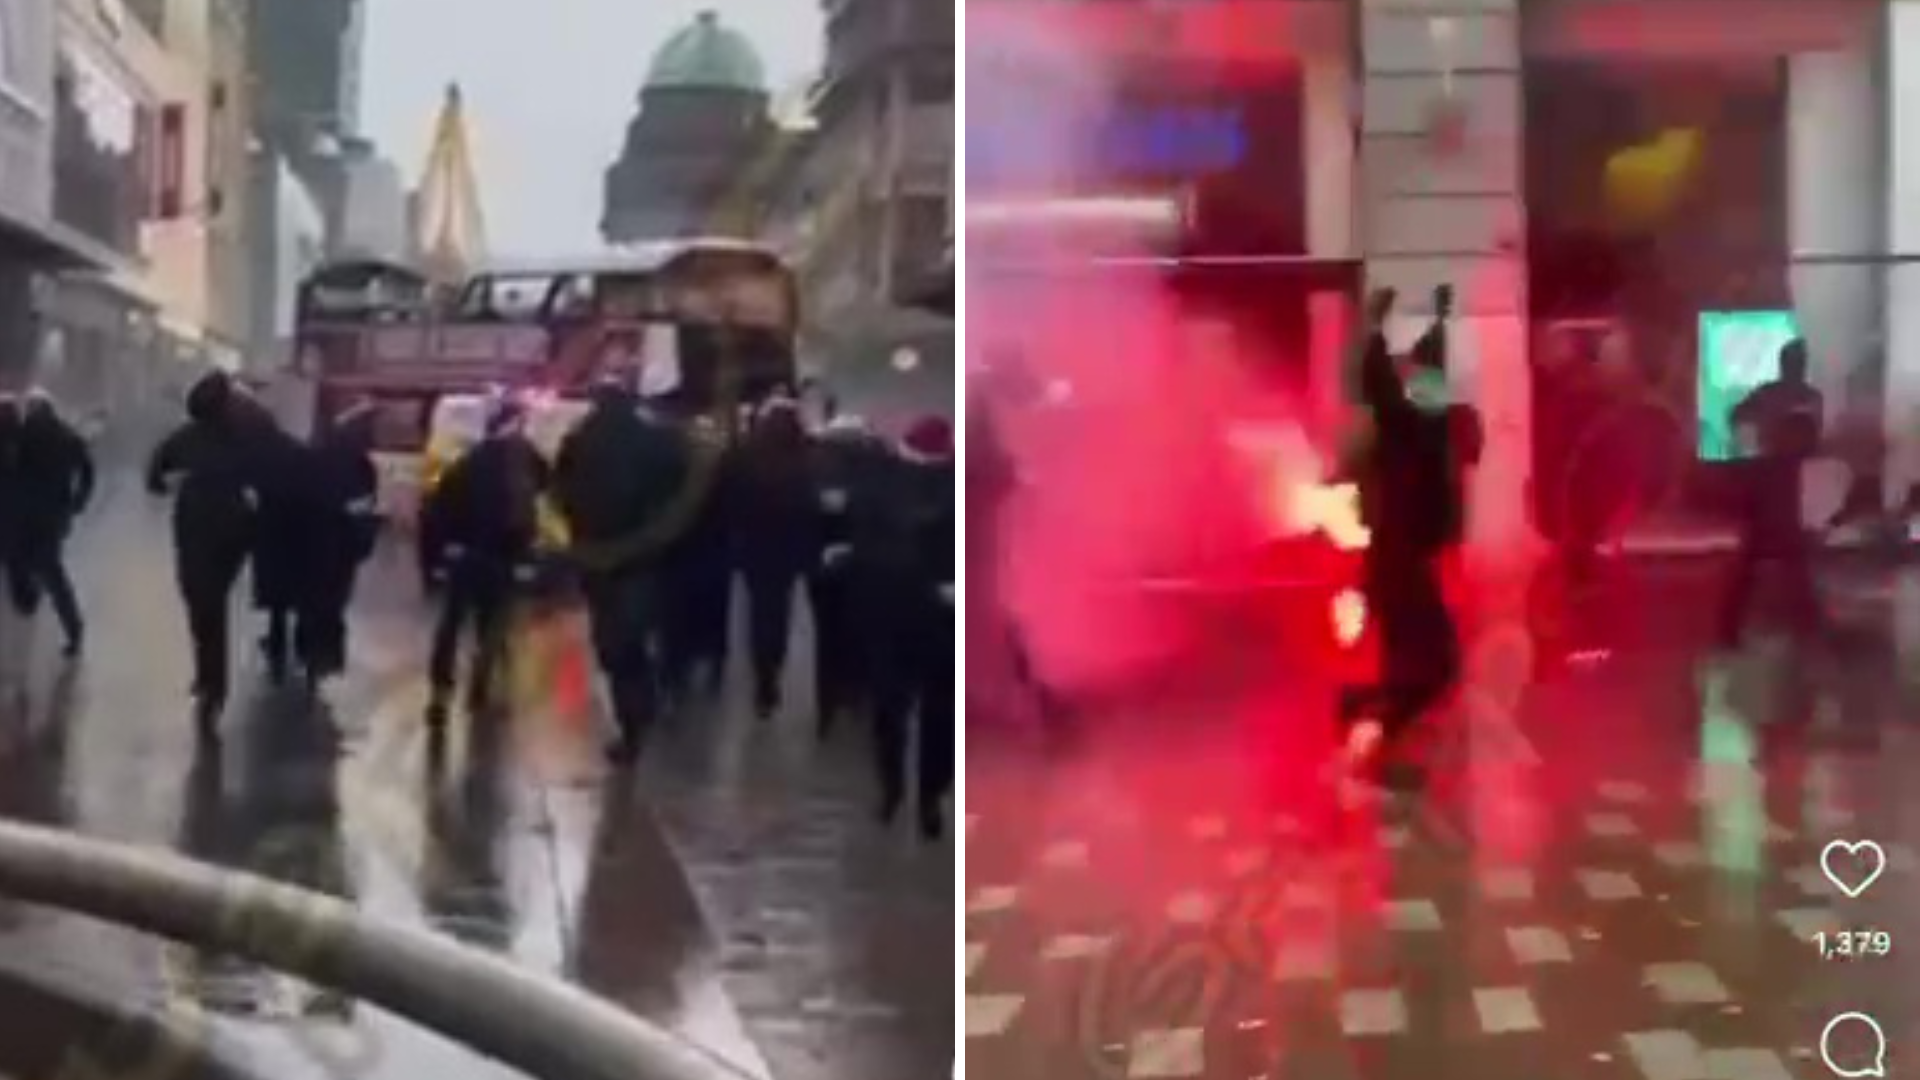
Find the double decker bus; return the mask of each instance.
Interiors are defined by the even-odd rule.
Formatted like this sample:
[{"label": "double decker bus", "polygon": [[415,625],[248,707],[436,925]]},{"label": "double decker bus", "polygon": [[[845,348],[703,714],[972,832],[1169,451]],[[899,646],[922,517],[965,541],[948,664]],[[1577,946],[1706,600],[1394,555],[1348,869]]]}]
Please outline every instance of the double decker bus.
[{"label": "double decker bus", "polygon": [[567,398],[579,396],[605,371],[638,370],[642,385],[667,410],[689,414],[755,400],[794,380],[798,303],[793,273],[771,248],[731,239],[686,239],[634,246],[587,258],[501,263],[482,267],[454,286],[436,288],[407,268],[372,262],[337,264],[318,269],[302,287],[296,321],[296,364],[313,385],[317,422],[358,400],[375,407],[383,512],[405,518],[418,498],[423,454],[440,398],[506,389]]}]

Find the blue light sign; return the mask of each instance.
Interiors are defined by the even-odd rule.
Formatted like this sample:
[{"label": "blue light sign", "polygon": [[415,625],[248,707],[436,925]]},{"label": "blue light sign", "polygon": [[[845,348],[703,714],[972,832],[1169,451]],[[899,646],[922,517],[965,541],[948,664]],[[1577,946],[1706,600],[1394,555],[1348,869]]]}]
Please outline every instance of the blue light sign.
[{"label": "blue light sign", "polygon": [[1079,146],[1062,146],[1058,132],[1014,119],[968,128],[966,146],[970,182],[1035,180],[1063,174],[1113,179],[1189,178],[1232,171],[1246,162],[1251,143],[1240,108],[1216,105],[1167,105],[1118,112],[1104,119]]}]

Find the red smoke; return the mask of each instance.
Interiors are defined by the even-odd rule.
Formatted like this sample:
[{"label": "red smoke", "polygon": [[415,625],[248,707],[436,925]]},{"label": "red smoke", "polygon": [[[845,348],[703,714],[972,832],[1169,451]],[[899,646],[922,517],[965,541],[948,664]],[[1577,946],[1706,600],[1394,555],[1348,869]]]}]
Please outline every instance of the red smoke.
[{"label": "red smoke", "polygon": [[1286,488],[1318,481],[1318,462],[1302,444],[1289,453],[1274,445],[1249,445],[1235,433],[1296,429],[1292,404],[1254,374],[1288,366],[1247,352],[1248,342],[1220,339],[1195,323],[1160,281],[1145,275],[1108,273],[1059,284],[1023,282],[1018,290],[998,290],[983,280],[971,295],[969,313],[987,342],[1017,343],[1018,355],[1056,393],[1050,405],[1002,413],[1002,427],[1024,483],[1002,518],[1000,581],[1005,602],[1023,629],[1038,666],[1058,686],[1095,689],[1144,674],[1197,642],[1205,603],[1190,590],[1165,588],[1170,580],[1202,588],[1245,585],[1260,546],[1281,530]]}]

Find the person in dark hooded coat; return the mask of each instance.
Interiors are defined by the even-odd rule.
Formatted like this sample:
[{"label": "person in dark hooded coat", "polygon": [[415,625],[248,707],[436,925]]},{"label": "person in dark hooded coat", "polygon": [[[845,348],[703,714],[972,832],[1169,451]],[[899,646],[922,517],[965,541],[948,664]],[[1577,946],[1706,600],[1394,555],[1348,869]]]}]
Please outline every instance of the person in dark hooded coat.
[{"label": "person in dark hooded coat", "polygon": [[626,386],[611,380],[596,388],[591,411],[561,443],[554,466],[554,493],[569,528],[581,574],[596,657],[607,684],[619,733],[607,755],[618,764],[636,759],[658,707],[658,674],[652,649],[663,607],[661,557],[669,538],[697,506],[687,501],[693,456],[681,432],[642,414],[638,397]]},{"label": "person in dark hooded coat", "polygon": [[1439,559],[1462,535],[1465,517],[1463,466],[1453,444],[1464,424],[1447,399],[1444,372],[1416,361],[1403,378],[1387,345],[1383,329],[1395,298],[1391,290],[1380,290],[1369,301],[1370,332],[1359,362],[1358,391],[1372,421],[1371,439],[1359,468],[1362,510],[1371,535],[1363,571],[1367,607],[1379,630],[1380,676],[1376,685],[1350,690],[1342,699],[1342,720],[1348,723],[1347,763],[1389,779],[1412,780],[1407,763],[1391,760],[1381,752],[1445,697],[1458,682],[1462,661],[1459,637],[1443,591]]},{"label": "person in dark hooded coat", "polygon": [[158,496],[174,491],[172,523],[176,578],[185,607],[194,660],[193,692],[201,736],[216,737],[218,718],[230,692],[229,618],[231,594],[252,548],[257,490],[251,459],[254,444],[234,415],[234,389],[227,375],[216,372],[203,377],[186,394],[187,422],[164,439],[151,455],[146,472],[147,489]]},{"label": "person in dark hooded coat", "polygon": [[18,538],[8,570],[19,578],[14,594],[30,598],[29,608],[22,613],[31,615],[42,595],[49,601],[64,633],[67,656],[77,655],[83,646],[84,624],[75,590],[65,564],[64,549],[74,521],[90,502],[95,486],[95,467],[85,439],[60,416],[49,397],[39,392],[29,396],[20,431],[17,462]]},{"label": "person in dark hooded coat", "polygon": [[717,694],[724,680],[728,657],[734,559],[730,545],[732,500],[727,493],[737,451],[719,425],[702,415],[688,420],[682,433],[692,446],[717,446],[713,480],[701,486],[702,498],[690,511],[685,526],[673,537],[664,556],[665,614],[659,637],[663,663],[662,686],[670,702],[682,702],[695,687],[696,677],[708,694]]},{"label": "person in dark hooded coat", "polygon": [[378,535],[378,471],[372,456],[372,407],[360,402],[337,416],[311,449],[312,532],[307,545],[313,557],[305,570],[305,581],[299,592],[301,607],[294,642],[309,679],[317,683],[344,671],[347,658],[347,614],[361,565],[372,555]]},{"label": "person in dark hooded coat", "polygon": [[[20,470],[23,414],[19,399],[9,394],[0,394],[0,559],[9,570],[19,560],[27,500]],[[29,577],[9,572],[7,578],[8,595],[16,610],[24,614],[30,612],[37,602]]]},{"label": "person in dark hooded coat", "polygon": [[790,398],[773,398],[763,407],[739,450],[731,484],[733,545],[747,593],[755,709],[760,718],[769,718],[780,708],[784,673],[791,635],[793,597],[800,581],[819,556],[820,505],[811,446],[796,403]]},{"label": "person in dark hooded coat", "polygon": [[285,680],[292,659],[295,625],[302,606],[303,580],[316,554],[313,547],[316,514],[313,486],[314,463],[309,448],[282,428],[265,406],[243,391],[235,396],[235,419],[249,443],[259,500],[251,556],[252,599],[255,609],[264,615],[267,623],[258,644],[270,681],[277,685]]},{"label": "person in dark hooded coat", "polygon": [[422,511],[432,520],[429,532],[442,547],[431,556],[449,569],[429,664],[431,694],[426,721],[435,732],[444,727],[454,686],[461,637],[471,628],[476,644],[466,683],[466,706],[475,715],[492,706],[496,669],[504,657],[513,591],[521,571],[530,565],[538,535],[538,503],[548,484],[548,465],[523,434],[524,408],[510,399],[496,404],[487,420],[486,437],[460,457],[436,486]]},{"label": "person in dark hooded coat", "polygon": [[872,458],[856,488],[850,512],[854,606],[868,639],[867,670],[871,675],[881,820],[891,823],[908,798],[908,749],[918,745],[915,792],[920,830],[929,839],[943,831],[942,801],[951,789],[955,769],[954,660],[954,560],[957,489],[951,424],[932,416],[914,423],[893,454]]},{"label": "person in dark hooded coat", "polygon": [[858,620],[852,606],[850,509],[855,487],[866,461],[890,451],[858,418],[836,416],[816,438],[814,478],[818,486],[817,547],[807,572],[807,590],[814,635],[814,675],[818,733],[826,738],[840,715],[865,700],[870,687]]}]

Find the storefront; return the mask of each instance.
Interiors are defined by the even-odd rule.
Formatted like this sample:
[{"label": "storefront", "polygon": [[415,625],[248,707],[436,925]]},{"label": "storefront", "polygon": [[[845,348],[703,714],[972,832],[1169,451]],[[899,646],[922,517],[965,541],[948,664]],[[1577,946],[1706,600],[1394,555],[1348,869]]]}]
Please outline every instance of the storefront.
[{"label": "storefront", "polygon": [[1576,471],[1565,455],[1613,456],[1612,442],[1636,446],[1635,517],[1654,536],[1713,530],[1728,477],[1718,464],[1736,454],[1726,415],[1745,393],[1774,374],[1780,345],[1804,335],[1835,421],[1884,412],[1889,369],[1883,315],[1889,267],[1882,127],[1886,120],[1884,65],[1874,46],[1885,20],[1884,0],[1838,0],[1817,5],[1751,0],[1734,5],[1688,0],[1651,5],[1635,0],[1543,0],[1523,8],[1527,291],[1536,426],[1556,423],[1550,402],[1576,396],[1637,417],[1608,439],[1534,441],[1534,470],[1543,492]]},{"label": "storefront", "polygon": [[86,244],[52,221],[53,177],[55,34],[53,4],[31,0],[0,0],[0,385],[16,387],[34,379],[33,365],[40,352],[38,301],[44,290],[39,283],[41,274],[89,264]]},{"label": "storefront", "polygon": [[1043,354],[1051,375],[1066,382],[1098,379],[1101,365],[1209,364],[1228,357],[1252,392],[1322,397],[1334,388],[1359,276],[1355,247],[1354,118],[1348,14],[1343,5],[1282,0],[1225,0],[1202,4],[1102,3],[1035,5],[1009,1],[968,5],[967,215],[969,315],[978,319],[970,364],[992,366],[994,355]]}]

